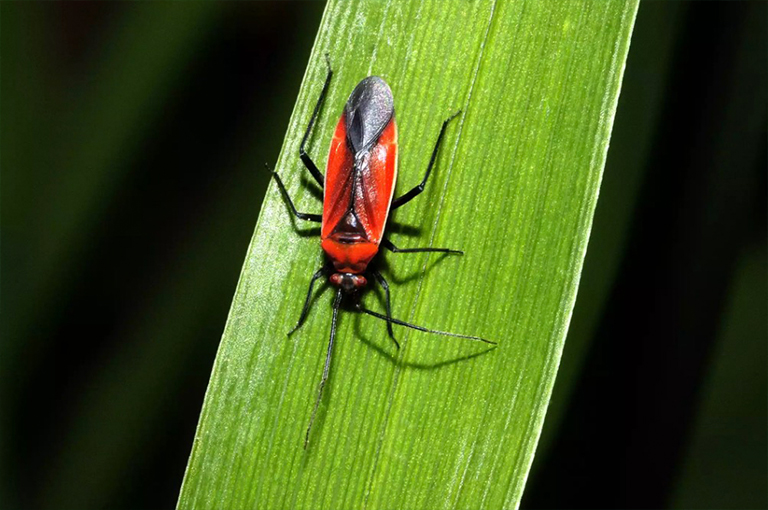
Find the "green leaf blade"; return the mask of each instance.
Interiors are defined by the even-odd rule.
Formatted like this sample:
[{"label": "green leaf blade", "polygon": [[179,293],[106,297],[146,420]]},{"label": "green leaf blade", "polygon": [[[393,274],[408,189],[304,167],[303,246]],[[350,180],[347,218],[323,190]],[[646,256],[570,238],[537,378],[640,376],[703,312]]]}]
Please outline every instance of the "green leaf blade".
[{"label": "green leaf blade", "polygon": [[[442,246],[466,250],[464,257],[442,257],[424,254],[385,254],[385,274],[392,285],[395,317],[439,330],[480,335],[500,342],[498,347],[395,328],[403,349],[396,351],[381,321],[349,312],[342,314],[330,377],[307,452],[302,449],[303,436],[315,398],[328,339],[331,291],[317,295],[306,324],[290,338],[285,335],[297,320],[310,275],[324,262],[317,241],[297,234],[276,189],[265,200],[216,361],[178,507],[183,508],[400,508],[492,508],[517,506],[535,450],[573,306],[637,3],[627,2],[330,2],[277,166],[300,210],[320,212],[297,158],[298,144],[322,83],[325,50],[330,53],[335,73],[326,104],[311,140],[310,153],[321,168],[330,135],[348,93],[367,74],[383,75],[394,91],[400,139],[400,194],[421,179],[442,120],[460,108],[464,113],[450,125],[434,172],[423,195],[392,215],[395,223],[417,227],[417,235],[395,230],[390,236],[398,247]],[[378,292],[370,291],[363,298],[368,308],[384,309]]]}]

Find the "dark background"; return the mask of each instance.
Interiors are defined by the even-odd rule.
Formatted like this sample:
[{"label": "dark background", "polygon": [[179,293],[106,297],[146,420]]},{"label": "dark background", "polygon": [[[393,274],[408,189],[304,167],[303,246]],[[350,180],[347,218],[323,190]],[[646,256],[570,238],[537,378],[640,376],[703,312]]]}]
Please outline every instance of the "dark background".
[{"label": "dark background", "polygon": [[[0,389],[0,509],[170,508],[175,504],[215,352],[267,182],[261,165],[277,157],[322,13],[323,3],[294,1],[213,3],[0,2]],[[768,432],[766,213],[766,63],[768,4],[761,2],[643,2],[640,7],[580,291],[548,419],[522,506],[528,508],[767,508]]]}]

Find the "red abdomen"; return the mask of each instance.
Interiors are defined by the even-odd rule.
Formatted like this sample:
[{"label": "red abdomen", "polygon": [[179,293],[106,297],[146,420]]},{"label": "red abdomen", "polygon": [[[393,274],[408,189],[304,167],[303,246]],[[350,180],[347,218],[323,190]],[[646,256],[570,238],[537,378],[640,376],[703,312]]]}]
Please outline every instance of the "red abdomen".
[{"label": "red abdomen", "polygon": [[[389,212],[397,176],[397,129],[393,114],[386,123],[376,139],[363,131],[367,126],[352,125],[348,116],[355,113],[345,110],[337,125],[330,148],[325,178],[321,239],[323,249],[332,261],[337,271],[358,274],[364,272],[368,264],[378,251]],[[350,137],[348,126],[356,131]]]}]

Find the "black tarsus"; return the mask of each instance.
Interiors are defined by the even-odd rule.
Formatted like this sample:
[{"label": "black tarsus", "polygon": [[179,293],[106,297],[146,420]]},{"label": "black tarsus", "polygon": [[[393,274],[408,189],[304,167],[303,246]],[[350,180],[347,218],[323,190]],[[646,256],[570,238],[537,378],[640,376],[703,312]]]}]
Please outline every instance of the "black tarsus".
[{"label": "black tarsus", "polygon": [[302,161],[313,177],[322,189],[324,186],[324,176],[310,157],[305,151],[305,147],[313,126],[319,113],[321,107],[323,103],[333,74],[328,53],[324,53],[327,66],[327,73],[325,81],[306,130],[299,149],[299,154]]},{"label": "black tarsus", "polygon": [[319,270],[315,272],[311,279],[309,287],[303,308],[299,319],[296,325],[288,334],[289,336],[295,332],[303,323],[307,316],[309,310],[312,294],[313,288],[317,280],[324,275],[328,274],[328,270],[326,266],[322,266]]},{"label": "black tarsus", "polygon": [[434,330],[389,317],[367,309],[362,307],[362,305],[358,303],[356,309],[371,316],[399,325],[424,332],[441,335],[478,341],[493,345],[497,345],[497,343],[483,338],[471,335],[466,335],[435,330]]},{"label": "black tarsus", "polygon": [[305,437],[304,446],[305,451],[309,442],[309,437],[311,429],[315,420],[316,414],[320,404],[324,387],[328,377],[337,324],[338,311],[342,300],[342,289],[338,288],[333,304],[333,311],[330,337],[325,364],[321,381],[319,386],[318,395],[312,413]]},{"label": "black tarsus", "polygon": [[395,246],[390,240],[383,238],[381,242],[382,246],[394,253],[407,253],[430,252],[464,255],[463,251],[459,250],[443,248],[434,248],[430,247],[426,248],[412,248],[402,249]]},{"label": "black tarsus", "polygon": [[443,122],[442,126],[433,150],[425,175],[421,183],[403,195],[393,200],[390,209],[391,211],[403,206],[422,192],[429,177],[434,164],[447,126],[449,122],[460,114],[462,110],[459,110]]},{"label": "black tarsus", "polygon": [[[383,277],[379,271],[371,270],[370,272],[381,286],[385,292],[386,304],[387,317],[391,319],[392,315],[391,310],[391,304],[390,291],[388,283],[384,277]],[[400,346],[394,335],[391,321],[387,321],[387,325],[388,333],[390,337],[393,341],[399,350]]]},{"label": "black tarsus", "polygon": [[318,214],[307,213],[299,212],[293,203],[278,173],[275,171],[269,168],[269,165],[265,163],[266,168],[269,170],[274,177],[283,196],[290,208],[292,213],[298,218],[302,220],[314,222],[322,222],[322,215]]}]

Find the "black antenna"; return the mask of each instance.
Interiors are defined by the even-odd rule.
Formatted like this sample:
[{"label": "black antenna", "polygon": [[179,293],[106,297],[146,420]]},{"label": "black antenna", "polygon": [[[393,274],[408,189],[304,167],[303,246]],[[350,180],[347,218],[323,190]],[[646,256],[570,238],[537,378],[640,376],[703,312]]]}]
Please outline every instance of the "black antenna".
[{"label": "black antenna", "polygon": [[309,437],[321,400],[324,386],[328,377],[337,324],[338,312],[342,298],[342,290],[339,286],[333,304],[333,310],[330,337],[324,369],[319,387],[318,393],[311,417],[306,433],[304,444],[305,451],[309,442]]},{"label": "black antenna", "polygon": [[358,304],[357,306],[357,310],[372,316],[392,323],[410,328],[424,332],[447,336],[461,338],[478,341],[493,345],[497,345],[497,343],[480,337],[429,329],[424,327],[408,323],[394,318],[388,317],[373,311],[364,308]]}]

